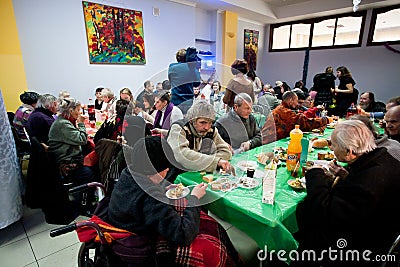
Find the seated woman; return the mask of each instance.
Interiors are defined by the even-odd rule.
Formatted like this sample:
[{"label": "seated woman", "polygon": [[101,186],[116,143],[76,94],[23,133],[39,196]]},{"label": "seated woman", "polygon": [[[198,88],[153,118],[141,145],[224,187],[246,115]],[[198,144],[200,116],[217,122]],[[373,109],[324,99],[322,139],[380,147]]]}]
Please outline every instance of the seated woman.
[{"label": "seated woman", "polygon": [[174,186],[166,187],[167,183],[164,179],[169,168],[172,157],[171,147],[158,136],[149,136],[138,140],[130,153],[125,153],[128,166],[122,173],[112,193],[108,210],[108,222],[115,227],[125,229],[143,237],[148,237],[148,243],[154,247],[155,254],[149,255],[152,262],[145,266],[156,266],[156,261],[163,266],[188,266],[188,262],[191,262],[190,266],[242,266],[242,261],[229,239],[224,229],[213,219],[201,211],[199,199],[206,194],[207,185],[202,183],[194,187],[187,197],[175,201],[166,198],[166,189]]},{"label": "seated woman", "polygon": [[[125,115],[129,115],[131,114],[133,109],[133,105],[130,101],[122,99],[116,101],[116,117],[110,121],[106,121],[102,124],[100,128],[96,133],[93,140],[96,145],[100,139],[104,138],[116,141],[118,136],[122,136],[122,130],[123,126],[124,118]],[[127,109],[130,114],[127,114]]]},{"label": "seated woman", "polygon": [[15,113],[14,119],[13,120],[13,124],[15,128],[20,139],[27,141],[28,141],[28,138],[25,133],[24,128],[28,126],[27,125],[29,117],[35,108],[39,97],[39,94],[35,92],[25,92],[20,95],[20,99],[23,104],[19,107]]},{"label": "seated woman", "polygon": [[83,161],[82,146],[86,145],[88,136],[86,130],[84,122],[87,117],[81,116],[81,103],[74,99],[70,98],[65,98],[60,100],[59,111],[60,114],[51,126],[49,133],[48,150],[50,158],[54,159],[57,165],[61,175],[78,184],[82,184],[90,181],[94,179],[94,174],[91,168],[83,165]]},{"label": "seated woman", "polygon": [[178,120],[183,119],[183,115],[180,109],[174,106],[170,101],[170,94],[164,92],[155,96],[155,108],[157,111],[155,116],[153,128],[152,133],[157,134],[161,134],[166,137],[172,123]]}]

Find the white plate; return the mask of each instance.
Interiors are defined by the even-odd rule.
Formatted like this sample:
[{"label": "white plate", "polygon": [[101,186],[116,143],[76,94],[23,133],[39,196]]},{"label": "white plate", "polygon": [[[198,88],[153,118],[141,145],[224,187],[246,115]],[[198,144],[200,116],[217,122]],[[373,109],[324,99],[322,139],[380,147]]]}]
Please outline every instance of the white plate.
[{"label": "white plate", "polygon": [[257,161],[241,161],[237,163],[237,165],[241,170],[246,171],[247,171],[248,168],[257,169]]},{"label": "white plate", "polygon": [[238,186],[239,186],[243,188],[251,189],[257,187],[259,185],[259,181],[253,178],[245,177],[243,177],[239,179]]},{"label": "white plate", "polygon": [[[227,178],[223,177],[225,178],[220,178],[214,181],[209,183],[211,190],[216,191],[228,192],[237,187],[237,179],[232,177],[230,177],[234,179]],[[212,188],[216,185],[218,185],[214,188]]]},{"label": "white plate", "polygon": [[171,196],[171,195],[172,190],[176,189],[174,188],[169,189],[166,193],[167,198],[172,199],[174,200],[183,198],[187,196],[190,192],[190,189],[188,187],[184,187],[183,191],[181,196],[177,197],[175,197]]}]

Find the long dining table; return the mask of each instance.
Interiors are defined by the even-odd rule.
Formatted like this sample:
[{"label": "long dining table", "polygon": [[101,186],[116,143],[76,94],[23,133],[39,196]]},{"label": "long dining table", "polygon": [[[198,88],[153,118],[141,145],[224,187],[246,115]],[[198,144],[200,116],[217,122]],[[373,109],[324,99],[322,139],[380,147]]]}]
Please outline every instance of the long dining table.
[{"label": "long dining table", "polygon": [[[262,177],[264,172],[265,166],[257,162],[257,166],[255,178],[259,180],[259,186],[251,189],[239,187],[227,192],[215,191],[208,187],[206,196],[202,198],[202,204],[210,211],[222,219],[231,224],[245,233],[255,241],[261,249],[267,248],[269,252],[282,250],[286,252],[298,249],[298,244],[293,235],[298,229],[296,218],[296,206],[306,195],[306,190],[295,190],[288,185],[288,180],[293,178],[290,172],[288,171],[284,162],[278,165],[276,176],[276,187],[274,203],[270,204],[262,203]],[[245,171],[241,170],[237,168],[238,164],[244,161],[257,161],[256,155],[260,153],[271,152],[280,147],[287,148],[290,138],[285,138],[272,143],[261,146],[243,153],[234,155],[231,160],[232,166],[236,167],[237,176],[246,176]],[[186,172],[176,177],[175,183],[181,183],[186,186],[198,184],[204,182],[202,173],[198,172]],[[320,149],[315,148],[307,154],[307,160],[316,160],[318,152],[326,152],[331,150],[327,147]],[[325,129],[323,136],[319,136],[319,138],[329,139],[333,129]],[[305,133],[303,137],[310,140],[317,135],[313,133]]]}]

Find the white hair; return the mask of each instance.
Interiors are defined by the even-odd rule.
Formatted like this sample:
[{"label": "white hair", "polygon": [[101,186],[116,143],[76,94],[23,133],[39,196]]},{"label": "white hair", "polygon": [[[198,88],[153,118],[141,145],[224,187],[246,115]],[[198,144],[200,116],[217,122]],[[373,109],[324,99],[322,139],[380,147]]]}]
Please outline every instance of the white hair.
[{"label": "white hair", "polygon": [[355,154],[360,154],[367,153],[373,150],[377,147],[375,141],[373,134],[363,122],[359,120],[346,120],[348,121],[343,121],[337,124],[333,133],[335,136],[336,144],[340,149],[345,151],[348,150],[352,151]]},{"label": "white hair", "polygon": [[103,88],[101,92],[101,95],[104,96],[111,98],[115,97],[114,96],[114,93],[110,90],[112,89],[107,88]]}]

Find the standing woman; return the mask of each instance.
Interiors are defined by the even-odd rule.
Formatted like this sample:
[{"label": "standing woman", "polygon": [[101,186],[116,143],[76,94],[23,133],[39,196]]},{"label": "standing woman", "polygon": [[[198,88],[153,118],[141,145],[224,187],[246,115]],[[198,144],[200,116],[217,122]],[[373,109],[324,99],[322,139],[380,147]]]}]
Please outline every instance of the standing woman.
[{"label": "standing woman", "polygon": [[[345,66],[341,66],[336,69],[336,75],[340,82],[337,88],[332,89],[333,94],[336,101],[336,107],[332,114],[342,117],[345,115],[347,110],[353,101],[356,104],[354,101],[354,94],[355,90],[354,87],[355,83],[349,70]],[[355,99],[356,102],[358,95]]]},{"label": "standing woman", "polygon": [[253,83],[253,87],[255,95],[258,95],[261,91],[263,87],[262,83],[260,79],[256,74],[254,70],[250,69],[247,74],[247,76],[252,82]]},{"label": "standing woman", "polygon": [[226,92],[223,98],[223,102],[229,107],[232,108],[234,104],[234,99],[237,94],[242,93],[247,93],[252,98],[253,104],[255,100],[254,90],[253,89],[253,85],[251,81],[244,76],[248,71],[248,63],[243,59],[236,59],[231,66],[231,73],[236,76],[229,81],[226,87]]},{"label": "standing woman", "polygon": [[94,179],[94,172],[88,167],[83,165],[83,155],[81,146],[86,145],[88,136],[86,130],[84,122],[86,118],[81,115],[81,103],[72,98],[65,98],[60,100],[59,111],[60,114],[51,126],[49,134],[49,146],[48,150],[50,157],[54,159],[60,172],[60,174],[77,184],[82,184],[90,181]]},{"label": "standing woman", "polygon": [[178,107],[174,106],[170,101],[170,94],[162,92],[155,96],[155,104],[154,104],[156,111],[152,133],[159,134],[166,136],[170,127],[172,123],[178,120],[183,119],[183,115],[181,111]]}]

